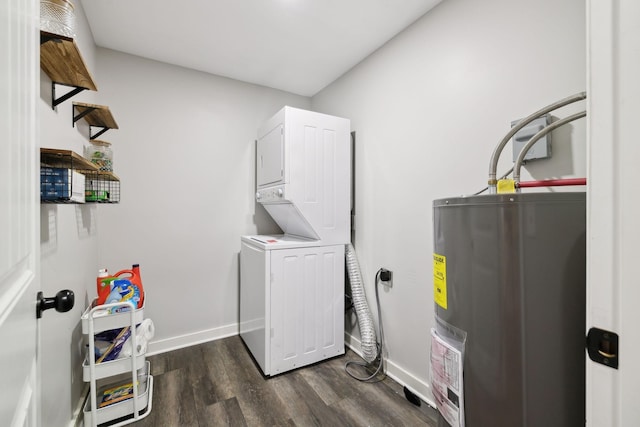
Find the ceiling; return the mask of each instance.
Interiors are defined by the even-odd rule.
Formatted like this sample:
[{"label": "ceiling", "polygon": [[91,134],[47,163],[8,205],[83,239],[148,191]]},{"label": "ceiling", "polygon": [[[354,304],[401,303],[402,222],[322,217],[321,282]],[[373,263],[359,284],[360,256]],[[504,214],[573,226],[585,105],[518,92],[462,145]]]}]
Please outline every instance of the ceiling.
[{"label": "ceiling", "polygon": [[441,0],[168,0],[81,0],[96,44],[103,47],[139,56],[306,96],[314,95],[369,55],[440,2]]}]

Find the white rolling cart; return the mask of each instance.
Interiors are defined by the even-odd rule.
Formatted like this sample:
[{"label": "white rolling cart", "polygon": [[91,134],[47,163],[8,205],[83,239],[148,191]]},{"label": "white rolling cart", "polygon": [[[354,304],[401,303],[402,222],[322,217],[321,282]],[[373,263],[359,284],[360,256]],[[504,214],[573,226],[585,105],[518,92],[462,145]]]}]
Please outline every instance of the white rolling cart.
[{"label": "white rolling cart", "polygon": [[[140,420],[148,416],[152,408],[153,378],[150,374],[150,365],[143,354],[137,355],[137,341],[136,326],[144,320],[144,306],[135,310],[132,302],[124,302],[100,305],[94,300],[82,315],[82,333],[87,335],[89,344],[88,351],[83,364],[83,378],[85,382],[90,382],[90,392],[84,406],[84,425],[95,427],[100,424],[116,420],[123,419],[109,426],[114,427],[123,426]],[[95,334],[109,330],[127,327],[131,327],[131,339],[132,356],[99,363],[95,363]],[[99,408],[98,395],[100,391],[126,384],[133,384],[132,391],[132,397]],[[109,310],[117,310],[127,308],[126,312],[112,313]]]}]

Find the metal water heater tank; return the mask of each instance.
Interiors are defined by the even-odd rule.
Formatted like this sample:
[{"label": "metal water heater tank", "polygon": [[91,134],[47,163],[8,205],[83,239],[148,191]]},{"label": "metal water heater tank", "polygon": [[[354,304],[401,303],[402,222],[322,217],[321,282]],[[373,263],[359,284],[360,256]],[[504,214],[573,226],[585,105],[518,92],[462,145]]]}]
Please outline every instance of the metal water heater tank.
[{"label": "metal water heater tank", "polygon": [[[435,311],[437,328],[450,328],[464,335],[463,371],[464,423],[466,427],[585,426],[585,364],[586,194],[561,192],[504,194],[449,198],[434,201],[434,255],[444,267],[438,286],[445,295],[436,297]],[[439,425],[449,425],[441,415]]]}]

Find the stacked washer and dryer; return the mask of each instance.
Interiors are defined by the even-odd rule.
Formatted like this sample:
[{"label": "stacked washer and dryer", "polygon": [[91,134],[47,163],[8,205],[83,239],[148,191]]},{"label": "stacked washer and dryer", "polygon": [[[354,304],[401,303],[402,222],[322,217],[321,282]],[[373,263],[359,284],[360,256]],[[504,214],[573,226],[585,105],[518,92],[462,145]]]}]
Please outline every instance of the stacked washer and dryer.
[{"label": "stacked washer and dryer", "polygon": [[259,129],[256,150],[256,201],[262,205],[280,227],[285,234],[241,236],[240,334],[247,347],[266,376],[274,375],[336,356],[344,353],[344,302],[345,246],[350,240],[350,122],[346,119],[285,106]]}]

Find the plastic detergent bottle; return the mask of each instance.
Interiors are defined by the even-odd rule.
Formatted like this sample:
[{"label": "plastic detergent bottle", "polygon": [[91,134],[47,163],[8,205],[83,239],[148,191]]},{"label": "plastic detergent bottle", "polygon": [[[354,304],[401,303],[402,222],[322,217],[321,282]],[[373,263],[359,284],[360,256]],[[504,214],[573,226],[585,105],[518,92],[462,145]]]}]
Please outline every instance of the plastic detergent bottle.
[{"label": "plastic detergent bottle", "polygon": [[104,304],[108,297],[111,291],[111,283],[117,278],[113,276],[109,276],[108,272],[106,268],[102,269],[99,269],[98,273],[97,282],[97,294],[98,296],[97,305]]},{"label": "plastic detergent bottle", "polygon": [[[128,279],[115,279],[112,283],[111,291],[106,300],[105,304],[124,302],[132,302],[134,307],[139,307],[140,296],[139,292],[139,288]],[[109,312],[115,313],[129,310],[126,308],[111,308]]]},{"label": "plastic detergent bottle", "polygon": [[144,292],[141,278],[140,273],[139,264],[133,264],[131,270],[123,270],[114,274],[115,278],[119,278],[123,275],[128,275],[128,277],[124,277],[127,279],[135,286],[138,288],[139,294],[139,299],[138,303],[137,308],[141,308],[143,306],[144,298]]}]

